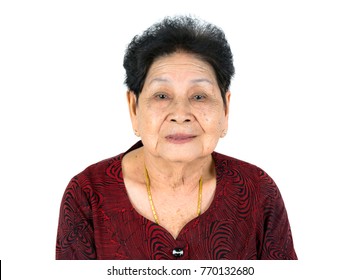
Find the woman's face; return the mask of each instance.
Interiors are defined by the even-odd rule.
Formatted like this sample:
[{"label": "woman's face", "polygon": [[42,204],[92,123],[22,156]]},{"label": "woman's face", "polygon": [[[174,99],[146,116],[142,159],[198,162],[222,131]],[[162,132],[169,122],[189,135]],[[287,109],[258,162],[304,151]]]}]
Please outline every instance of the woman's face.
[{"label": "woman's face", "polygon": [[136,96],[132,93],[127,94],[133,127],[139,134],[146,150],[156,157],[160,157],[168,161],[181,162],[189,162],[210,155],[214,150],[220,137],[226,132],[228,124],[228,110],[230,93],[226,93],[227,106],[224,105],[214,71],[211,65],[191,54],[178,52],[167,56],[159,58],[153,62],[146,77],[143,89],[136,105]]}]

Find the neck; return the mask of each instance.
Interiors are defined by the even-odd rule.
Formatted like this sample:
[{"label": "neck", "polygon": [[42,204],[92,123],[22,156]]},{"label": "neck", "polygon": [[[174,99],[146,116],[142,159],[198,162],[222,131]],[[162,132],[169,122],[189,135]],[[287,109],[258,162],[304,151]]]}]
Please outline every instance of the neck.
[{"label": "neck", "polygon": [[197,159],[191,162],[170,162],[157,157],[155,157],[143,150],[143,160],[149,175],[152,189],[165,191],[169,191],[171,190],[175,192],[181,191],[182,192],[191,192],[198,189],[199,185],[199,181],[201,177],[205,180],[213,176],[213,163],[212,156],[210,155],[206,157]]}]

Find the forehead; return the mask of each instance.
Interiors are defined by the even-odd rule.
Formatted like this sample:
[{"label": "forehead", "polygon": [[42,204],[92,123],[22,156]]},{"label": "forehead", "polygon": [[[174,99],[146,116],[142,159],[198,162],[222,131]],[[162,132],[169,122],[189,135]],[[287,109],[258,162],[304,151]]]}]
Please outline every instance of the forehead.
[{"label": "forehead", "polygon": [[174,53],[156,59],[152,64],[148,72],[146,79],[147,83],[154,81],[158,81],[159,82],[163,81],[167,81],[175,79],[185,79],[189,77],[194,80],[199,81],[205,81],[207,80],[211,83],[216,83],[216,79],[214,69],[210,64],[193,54],[183,53]]}]

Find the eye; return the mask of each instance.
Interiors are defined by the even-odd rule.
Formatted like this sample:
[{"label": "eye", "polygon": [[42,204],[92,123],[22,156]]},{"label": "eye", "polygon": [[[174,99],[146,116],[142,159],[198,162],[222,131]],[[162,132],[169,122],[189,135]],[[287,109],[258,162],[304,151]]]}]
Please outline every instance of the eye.
[{"label": "eye", "polygon": [[197,101],[201,101],[205,99],[205,96],[200,94],[196,94],[198,95],[194,95],[193,98],[193,99]]},{"label": "eye", "polygon": [[159,93],[155,95],[155,98],[158,99],[163,100],[168,98],[168,96],[164,93]]}]

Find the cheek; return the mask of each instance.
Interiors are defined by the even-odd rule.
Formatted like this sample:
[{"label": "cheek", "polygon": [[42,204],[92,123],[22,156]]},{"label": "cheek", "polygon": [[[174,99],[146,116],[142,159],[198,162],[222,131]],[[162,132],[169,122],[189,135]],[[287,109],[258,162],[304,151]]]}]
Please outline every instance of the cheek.
[{"label": "cheek", "polygon": [[139,128],[142,132],[148,134],[146,135],[151,135],[158,134],[162,122],[162,118],[161,114],[158,113],[160,112],[155,112],[151,110],[146,110],[138,114],[138,118]]},{"label": "cheek", "polygon": [[224,128],[225,122],[225,118],[223,115],[219,114],[208,114],[204,113],[203,116],[203,127],[205,131],[211,134],[214,134],[221,133]]}]

